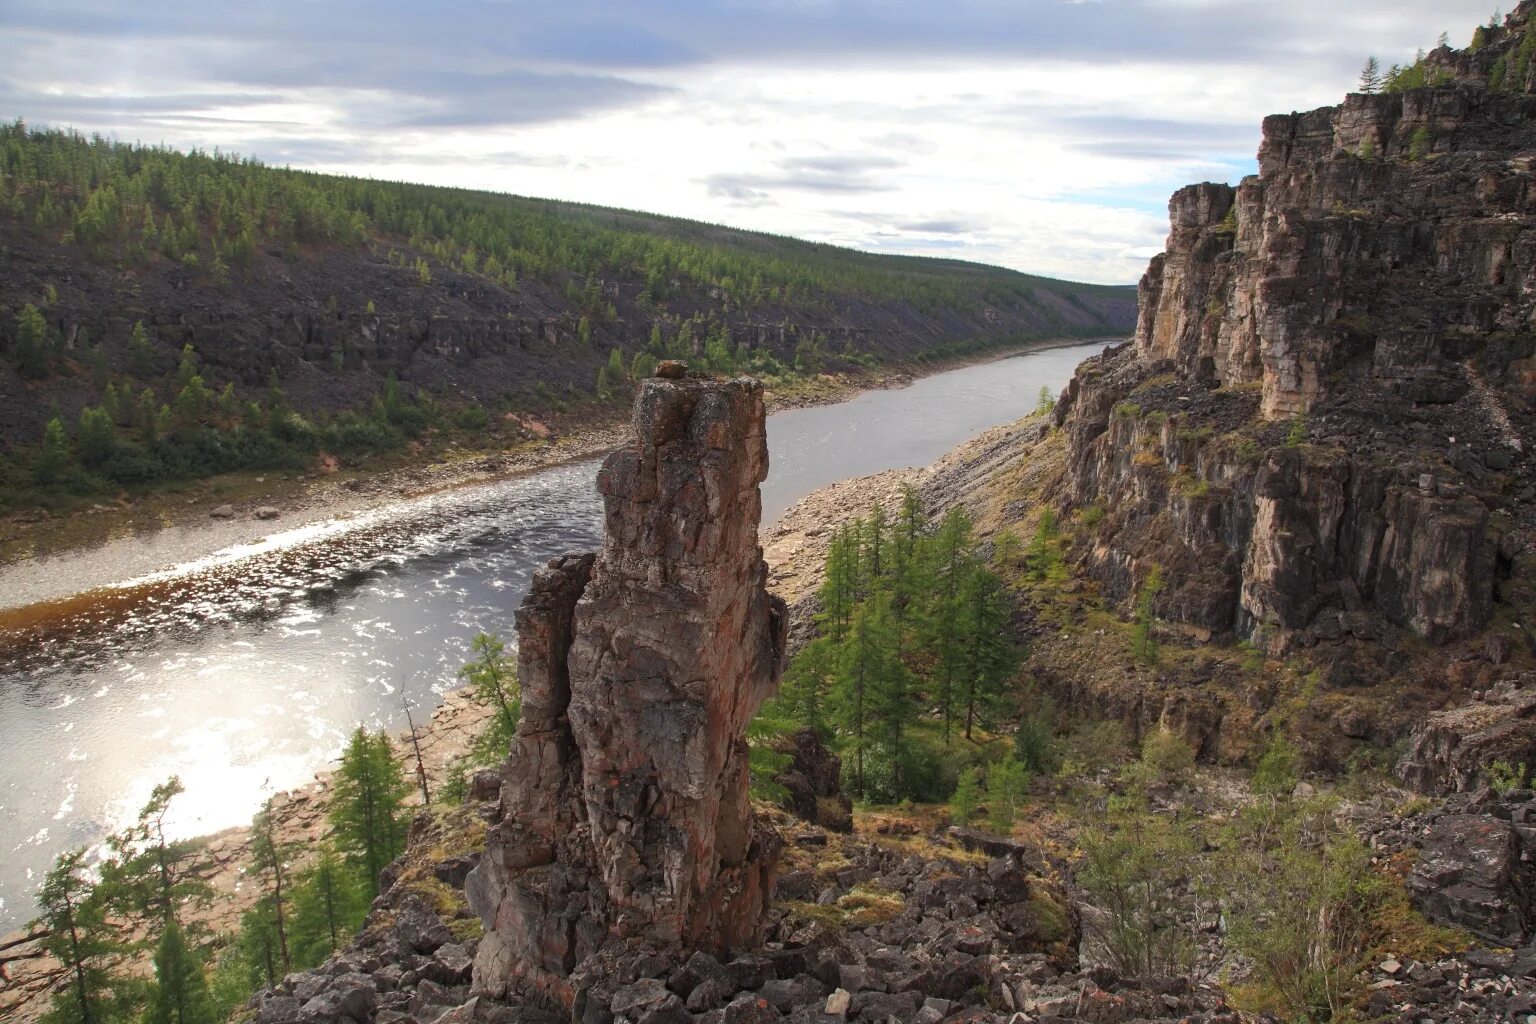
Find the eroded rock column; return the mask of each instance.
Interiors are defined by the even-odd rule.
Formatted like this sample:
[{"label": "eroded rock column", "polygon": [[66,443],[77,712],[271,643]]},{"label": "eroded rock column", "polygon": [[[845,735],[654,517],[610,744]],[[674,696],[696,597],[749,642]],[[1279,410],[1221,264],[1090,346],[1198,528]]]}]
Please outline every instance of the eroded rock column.
[{"label": "eroded rock column", "polygon": [[784,606],[766,592],[766,567],[756,538],[767,457],[761,384],[749,380],[715,381],[687,378],[646,380],[634,408],[635,443],[607,459],[598,477],[606,514],[604,545],[597,556],[569,556],[538,572],[517,618],[524,713],[504,775],[500,819],[493,827],[486,858],[469,880],[470,899],[487,928],[474,971],[477,990],[495,995],[531,985],[568,1002],[575,996],[568,979],[579,963],[612,943],[717,949],[748,944],[756,937],[777,857],[777,837],[754,825],[748,801],[747,722],[777,686],[783,659]]}]

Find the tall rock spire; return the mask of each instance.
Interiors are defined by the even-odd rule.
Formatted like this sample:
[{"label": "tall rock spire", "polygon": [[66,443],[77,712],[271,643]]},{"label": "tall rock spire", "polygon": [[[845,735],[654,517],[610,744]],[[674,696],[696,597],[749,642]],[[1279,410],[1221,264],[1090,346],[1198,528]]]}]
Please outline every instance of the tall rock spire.
[{"label": "tall rock spire", "polygon": [[502,781],[500,819],[492,828],[487,855],[467,887],[486,928],[474,971],[477,991],[495,994],[532,986],[570,1005],[578,991],[570,976],[583,961],[613,942],[718,948],[749,943],[757,934],[777,858],[777,838],[753,822],[748,797],[747,722],[779,683],[784,651],[784,607],[766,591],[766,567],[756,538],[761,508],[758,486],[768,471],[762,386],[751,380],[717,381],[682,377],[646,380],[634,408],[635,443],[607,458],[598,478],[607,516],[603,549],[595,556],[565,556],[538,572],[517,617],[524,713]]}]

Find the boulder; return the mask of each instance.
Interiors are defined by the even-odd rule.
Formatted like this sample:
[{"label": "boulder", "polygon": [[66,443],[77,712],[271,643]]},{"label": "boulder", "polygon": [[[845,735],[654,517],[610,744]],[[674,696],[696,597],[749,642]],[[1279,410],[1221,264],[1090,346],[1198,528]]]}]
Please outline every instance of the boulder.
[{"label": "boulder", "polygon": [[1477,814],[1450,814],[1438,819],[1424,838],[1422,850],[1406,881],[1417,906],[1431,919],[1460,927],[1489,942],[1508,947],[1520,946],[1530,930],[1532,892],[1530,875],[1521,862],[1521,843],[1513,826],[1492,816]]}]

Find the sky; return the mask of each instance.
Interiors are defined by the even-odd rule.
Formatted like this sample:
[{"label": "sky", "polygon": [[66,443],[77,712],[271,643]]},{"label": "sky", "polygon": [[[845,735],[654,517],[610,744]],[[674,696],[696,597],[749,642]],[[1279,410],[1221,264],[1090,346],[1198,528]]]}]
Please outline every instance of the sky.
[{"label": "sky", "polygon": [[1459,47],[1491,13],[1486,0],[445,0],[241,0],[0,0],[0,116],[135,141],[238,152],[270,164],[589,202],[668,214],[871,250],[964,258],[1072,280],[1132,284],[1167,236],[1167,195],[1189,181],[1236,181],[1253,172],[1262,116],[1336,103],[1353,87],[1366,56],[1407,64],[1445,30]]}]

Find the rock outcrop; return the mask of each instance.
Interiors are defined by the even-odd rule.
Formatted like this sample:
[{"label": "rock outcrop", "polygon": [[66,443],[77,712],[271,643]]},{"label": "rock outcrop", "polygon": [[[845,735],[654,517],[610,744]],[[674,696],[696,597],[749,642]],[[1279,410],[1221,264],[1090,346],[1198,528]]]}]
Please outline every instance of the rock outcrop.
[{"label": "rock outcrop", "polygon": [[1442,794],[1467,791],[1487,781],[1489,767],[1500,761],[1512,769],[1518,766],[1536,766],[1536,674],[1528,674],[1479,697],[1471,703],[1433,713],[1413,732],[1408,749],[1397,765],[1397,773],[1406,785],[1422,793]]},{"label": "rock outcrop", "polygon": [[488,996],[535,988],[570,1008],[579,996],[578,967],[612,942],[635,948],[725,950],[757,939],[779,850],[777,835],[755,824],[748,800],[747,722],[777,686],[784,653],[784,605],[765,590],[766,570],[758,544],[759,484],[767,470],[762,387],[752,380],[647,379],[635,404],[635,444],[608,457],[597,479],[606,509],[605,541],[599,554],[559,558],[537,574],[517,618],[524,710],[510,758],[503,771],[499,819],[492,829],[487,854],[466,888],[487,932],[476,957],[475,988]]},{"label": "rock outcrop", "polygon": [[1403,629],[1439,645],[1475,637],[1491,620],[1500,584],[1524,552],[1535,514],[1530,455],[1536,439],[1536,256],[1530,244],[1530,197],[1536,193],[1536,94],[1527,80],[1490,88],[1492,70],[1509,62],[1529,31],[1530,4],[1523,4],[1477,53],[1438,48],[1424,62],[1426,86],[1388,94],[1350,95],[1341,106],[1265,119],[1258,173],[1236,187],[1205,182],[1173,195],[1167,251],[1153,260],[1140,285],[1141,305],[1136,341],[1082,367],[1056,407],[1055,422],[1067,433],[1067,476],[1057,496],[1065,507],[1101,506],[1107,511],[1086,554],[1093,571],[1119,596],[1131,594],[1157,563],[1168,581],[1158,605],[1163,615],[1198,628],[1262,641],[1273,650]]}]

